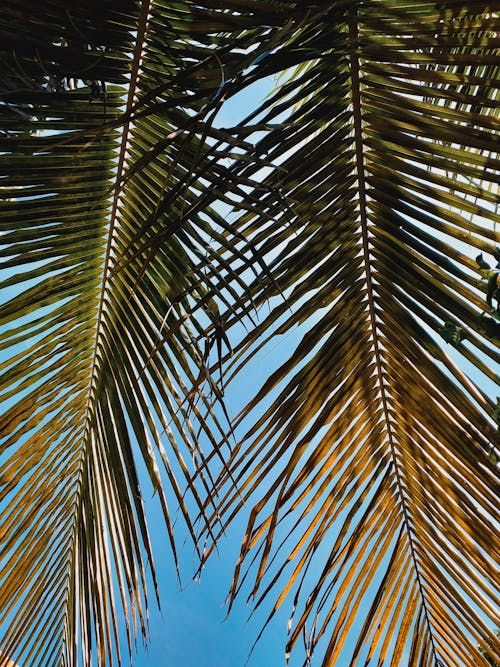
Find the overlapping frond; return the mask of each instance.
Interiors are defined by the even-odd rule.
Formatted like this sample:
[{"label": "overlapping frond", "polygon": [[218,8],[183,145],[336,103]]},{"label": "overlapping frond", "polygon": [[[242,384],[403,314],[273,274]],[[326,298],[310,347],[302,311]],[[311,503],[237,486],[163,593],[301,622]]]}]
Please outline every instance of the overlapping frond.
[{"label": "overlapping frond", "polygon": [[[232,601],[254,570],[250,593],[259,608],[272,599],[268,622],[282,603],[292,606],[287,654],[303,636],[306,662],[314,652],[322,664],[488,665],[496,651],[497,598],[495,384],[499,334],[491,269],[498,235],[498,18],[494,8],[473,0],[324,0],[308,3],[249,0],[78,2],[9,0],[2,7],[1,149],[3,211],[0,285],[6,297],[2,309],[2,499],[3,503],[2,652],[24,665],[110,664],[119,657],[118,609],[126,613],[129,650],[137,627],[147,634],[146,571],[153,562],[140,490],[137,458],[141,459],[162,506],[175,560],[171,507],[179,507],[195,542],[194,517],[202,517],[210,541],[247,506],[252,508],[231,591]],[[228,429],[222,374],[244,377],[248,363],[273,341],[294,331],[301,340]],[[233,127],[219,120],[226,101],[253,82],[281,74],[275,93]],[[228,332],[241,332],[241,320],[253,323],[232,356],[223,354]],[[241,434],[248,431],[231,453],[228,433]]]}]

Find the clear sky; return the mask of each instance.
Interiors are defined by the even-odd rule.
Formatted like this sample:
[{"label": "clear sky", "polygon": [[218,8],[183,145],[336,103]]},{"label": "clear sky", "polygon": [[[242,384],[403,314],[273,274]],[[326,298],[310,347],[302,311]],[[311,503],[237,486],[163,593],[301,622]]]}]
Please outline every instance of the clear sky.
[{"label": "clear sky", "polygon": [[[185,573],[185,588],[181,592],[173,569],[168,546],[165,542],[162,546],[159,532],[155,531],[154,537],[156,558],[162,601],[162,613],[158,612],[153,598],[151,602],[151,642],[147,650],[138,642],[138,652],[133,663],[138,667],[167,665],[171,667],[243,667],[260,628],[258,618],[262,623],[262,614],[247,624],[247,618],[251,608],[245,604],[245,597],[241,596],[226,621],[224,602],[229,586],[239,547],[238,539],[230,537],[220,543],[219,555],[213,554],[206,566],[199,583],[190,580],[189,575],[193,568],[192,548],[186,546],[181,555],[181,568]],[[286,605],[258,643],[248,664],[255,667],[272,667],[285,664],[284,651],[286,636],[287,609]]]}]

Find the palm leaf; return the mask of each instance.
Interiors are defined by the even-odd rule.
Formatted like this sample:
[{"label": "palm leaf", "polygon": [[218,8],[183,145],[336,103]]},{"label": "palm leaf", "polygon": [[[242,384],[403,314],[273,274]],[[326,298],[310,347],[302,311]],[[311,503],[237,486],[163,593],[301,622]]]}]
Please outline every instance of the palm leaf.
[{"label": "palm leaf", "polygon": [[[215,196],[233,198],[242,185],[226,166],[228,141],[246,149],[247,143],[211,126],[220,75],[219,61],[201,33],[210,30],[215,17],[187,7],[171,8],[149,2],[69,3],[55,0],[42,9],[27,2],[7,1],[2,10],[3,79],[1,152],[3,205],[1,286],[7,296],[1,310],[3,363],[2,480],[4,565],[2,571],[2,649],[5,655],[27,665],[111,664],[120,659],[120,607],[125,618],[129,654],[138,632],[147,637],[147,571],[159,596],[142,496],[154,492],[161,503],[174,562],[178,565],[171,516],[179,508],[196,543],[192,517],[213,487],[201,444],[204,434],[216,459],[223,456],[225,429],[212,405],[223,401],[220,380],[211,375],[205,350],[214,344],[219,321],[202,310],[209,302],[225,306],[240,279],[230,262],[245,260],[245,246],[221,233],[228,225],[211,206]],[[236,16],[228,28],[233,31],[234,67],[229,56],[225,71],[230,75],[248,41]],[[146,470],[150,485],[140,487],[140,465]],[[199,467],[198,484],[191,479]]]},{"label": "palm leaf", "polygon": [[[266,124],[287,113],[287,124],[263,137],[259,150],[282,168],[268,178],[270,192],[278,185],[295,217],[288,224],[249,213],[238,219],[241,231],[252,238],[269,261],[274,281],[250,286],[253,304],[272,303],[270,313],[239,347],[234,362],[240,369],[266,346],[262,336],[302,332],[302,340],[239,416],[240,425],[253,422],[230,462],[232,478],[222,473],[218,489],[226,494],[216,512],[230,522],[246,505],[252,507],[231,590],[231,604],[253,571],[254,583],[249,594],[257,608],[272,597],[269,621],[288,595],[293,601],[287,656],[303,636],[306,663],[317,647],[321,664],[462,665],[488,664],[479,647],[494,652],[498,604],[494,457],[488,456],[499,437],[493,420],[498,337],[485,331],[482,313],[492,320],[475,258],[480,251],[493,255],[496,240],[499,164],[496,150],[498,63],[496,14],[476,3],[384,2],[332,3],[303,22],[271,58],[285,63],[285,54],[301,50],[305,60],[292,79],[285,79],[261,111]],[[450,355],[439,335],[448,327],[456,334]],[[276,285],[287,295],[281,303]],[[313,43],[317,53],[305,51]]]}]

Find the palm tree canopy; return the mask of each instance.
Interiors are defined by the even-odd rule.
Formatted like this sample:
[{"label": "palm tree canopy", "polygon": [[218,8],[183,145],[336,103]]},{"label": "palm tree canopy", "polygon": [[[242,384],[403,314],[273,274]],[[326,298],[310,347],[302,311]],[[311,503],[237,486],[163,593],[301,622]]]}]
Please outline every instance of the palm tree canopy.
[{"label": "palm tree canopy", "polygon": [[[231,587],[230,606],[246,584],[256,607],[266,607],[266,625],[283,603],[291,609],[286,653],[322,664],[488,667],[498,653],[497,448],[500,405],[494,395],[499,343],[498,152],[499,8],[483,0],[176,0],[46,0],[4,0],[0,14],[1,289],[2,446],[2,655],[24,666],[118,665],[122,622],[130,654],[137,630],[147,637],[147,575],[158,595],[141,482],[143,469],[161,504],[174,562],[178,558],[172,517],[179,510],[203,563],[235,516],[247,524]],[[244,381],[248,363],[292,331],[299,341],[230,424],[225,387]],[[272,77],[274,90],[239,122],[221,122],[225,107],[239,92]]]}]

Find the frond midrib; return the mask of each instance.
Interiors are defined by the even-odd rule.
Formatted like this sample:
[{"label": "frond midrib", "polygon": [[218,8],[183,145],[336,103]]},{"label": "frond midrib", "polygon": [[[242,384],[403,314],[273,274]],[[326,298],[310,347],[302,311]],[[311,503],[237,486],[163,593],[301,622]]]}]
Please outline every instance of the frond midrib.
[{"label": "frond midrib", "polygon": [[[106,316],[105,302],[109,287],[112,251],[125,169],[132,122],[130,118],[131,110],[135,101],[140,78],[140,67],[145,45],[151,0],[143,0],[137,22],[137,31],[132,58],[130,64],[130,78],[125,106],[121,116],[126,119],[121,126],[121,136],[113,186],[107,191],[111,193],[111,207],[108,226],[106,247],[102,269],[102,276],[95,328],[93,352],[88,377],[88,390],[84,408],[82,412],[82,419],[85,424],[82,435],[82,444],[76,477],[75,501],[73,507],[73,517],[67,573],[75,571],[75,560],[78,556],[76,535],[82,518],[82,501],[85,495],[87,477],[85,472],[91,452],[95,402],[98,398],[100,361],[98,352],[103,334],[103,320]],[[71,576],[67,576],[65,614],[61,632],[66,633],[68,616]]]},{"label": "frond midrib", "polygon": [[387,394],[384,379],[384,365],[383,354],[380,347],[376,313],[375,294],[368,228],[367,197],[365,181],[363,125],[362,114],[362,93],[359,73],[360,69],[358,51],[359,37],[357,7],[349,7],[349,60],[353,115],[353,126],[359,201],[359,213],[362,241],[362,251],[365,270],[367,303],[375,366],[382,407],[383,419],[392,461],[392,467],[398,493],[403,525],[407,538],[416,581],[422,604],[422,607],[429,633],[431,649],[437,665],[439,661],[433,639],[433,631],[428,612],[425,592],[421,580],[412,531],[410,525],[408,504],[404,492],[389,411],[390,398]]},{"label": "frond midrib", "polygon": [[92,410],[92,393],[96,387],[96,380],[98,361],[97,352],[102,334],[102,325],[105,314],[105,300],[109,285],[110,264],[121,191],[126,161],[127,151],[131,126],[130,113],[136,96],[140,74],[140,66],[146,38],[147,25],[151,0],[143,0],[140,13],[138,18],[137,35],[134,47],[133,57],[130,66],[131,72],[126,103],[123,115],[126,119],[122,127],[120,145],[116,171],[115,182],[112,188],[112,201],[108,232],[108,236],[102,272],[102,281],[97,318],[94,353],[91,365],[91,378],[86,410],[87,416],[86,420],[88,429]]}]

